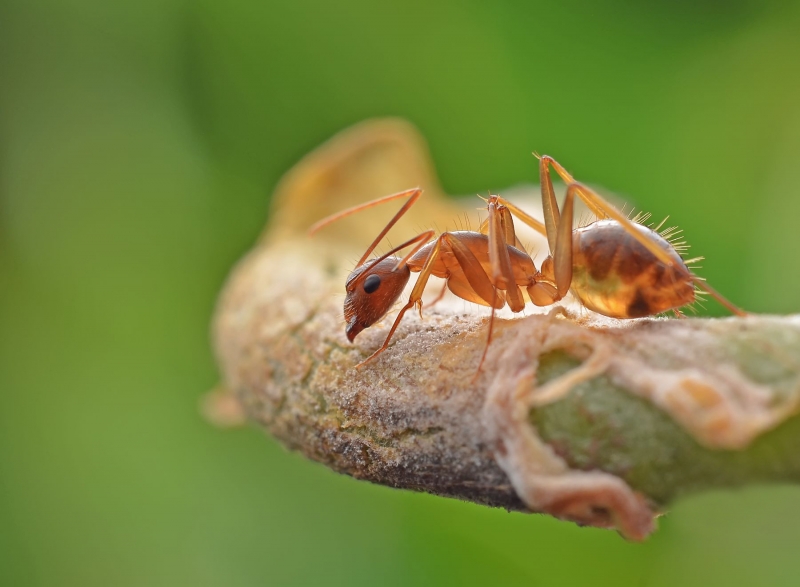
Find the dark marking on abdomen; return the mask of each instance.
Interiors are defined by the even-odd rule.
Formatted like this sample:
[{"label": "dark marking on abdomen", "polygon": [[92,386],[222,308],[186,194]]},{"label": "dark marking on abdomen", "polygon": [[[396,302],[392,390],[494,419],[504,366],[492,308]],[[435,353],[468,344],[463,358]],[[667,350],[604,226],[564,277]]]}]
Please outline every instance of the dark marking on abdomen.
[{"label": "dark marking on abdomen", "polygon": [[617,271],[620,278],[623,282],[628,283],[634,282],[644,273],[652,269],[654,265],[661,265],[657,258],[632,236],[627,234],[625,240],[619,245],[627,251],[625,257],[625,261],[619,264]]},{"label": "dark marking on abdomen", "polygon": [[587,240],[584,233],[581,244],[583,252],[590,275],[593,280],[600,282],[605,280],[612,268],[618,248],[617,243],[610,239],[594,238],[597,235],[592,235]]},{"label": "dark marking on abdomen", "polygon": [[642,291],[637,289],[636,295],[627,308],[628,317],[635,318],[650,316],[654,314],[654,313],[647,299],[642,293]]}]

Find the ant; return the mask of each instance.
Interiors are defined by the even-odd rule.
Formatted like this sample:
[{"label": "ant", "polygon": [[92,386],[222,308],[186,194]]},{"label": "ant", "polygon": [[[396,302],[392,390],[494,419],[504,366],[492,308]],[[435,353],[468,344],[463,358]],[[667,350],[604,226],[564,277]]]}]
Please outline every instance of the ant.
[{"label": "ant", "polygon": [[[396,199],[409,198],[367,249],[347,279],[344,311],[347,339],[352,342],[359,333],[381,319],[397,301],[413,271],[420,273],[408,301],[399,312],[382,346],[357,366],[361,367],[385,351],[405,312],[416,306],[422,312],[422,294],[431,275],[446,279],[445,287],[435,301],[439,300],[447,289],[462,299],[492,308],[486,347],[478,368],[479,372],[491,341],[495,311],[507,305],[515,313],[521,312],[526,304],[520,288],[525,288],[531,302],[539,307],[557,303],[570,291],[586,308],[608,317],[626,319],[651,316],[671,310],[682,318],[678,308],[694,303],[698,288],[708,293],[735,315],[747,315],[690,270],[674,245],[658,231],[629,218],[589,187],[577,181],[554,158],[535,154],[539,165],[544,224],[500,196],[491,195],[487,200],[488,217],[477,231],[444,232],[435,238],[434,230],[427,230],[371,261],[366,260],[393,226],[421,196],[423,190],[416,188],[383,197],[345,210],[317,222],[310,230],[310,235],[331,223],[362,210]],[[538,270],[516,236],[512,216],[547,237],[549,254]],[[598,219],[588,225],[573,229],[574,200],[577,195]],[[560,211],[555,197],[550,171],[551,166],[567,185],[565,200]],[[410,247],[402,258],[394,255]]]}]

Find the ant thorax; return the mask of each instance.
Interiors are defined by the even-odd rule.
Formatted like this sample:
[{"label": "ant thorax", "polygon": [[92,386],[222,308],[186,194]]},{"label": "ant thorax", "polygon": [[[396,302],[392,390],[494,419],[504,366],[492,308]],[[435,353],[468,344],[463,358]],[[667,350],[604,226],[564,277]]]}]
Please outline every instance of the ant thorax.
[{"label": "ant thorax", "polygon": [[659,260],[619,223],[613,220],[601,220],[575,230],[573,236],[573,276],[571,290],[587,308],[604,315],[616,318],[634,318],[653,315],[690,304],[695,300],[695,290],[690,271],[674,247],[658,233],[645,226],[636,224],[636,230],[647,234],[648,238],[659,245],[673,261],[672,267]]}]

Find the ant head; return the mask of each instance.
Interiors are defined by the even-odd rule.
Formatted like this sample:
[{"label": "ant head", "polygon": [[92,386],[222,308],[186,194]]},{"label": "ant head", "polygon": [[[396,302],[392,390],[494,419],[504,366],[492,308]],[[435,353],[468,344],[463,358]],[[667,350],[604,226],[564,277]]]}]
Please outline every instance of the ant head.
[{"label": "ant head", "polygon": [[344,314],[346,322],[346,333],[348,340],[352,342],[358,333],[367,328],[384,316],[398,299],[410,277],[410,270],[406,264],[395,270],[398,261],[397,257],[389,257],[378,262],[369,262],[356,268],[349,276],[346,283],[346,296],[344,304]]}]

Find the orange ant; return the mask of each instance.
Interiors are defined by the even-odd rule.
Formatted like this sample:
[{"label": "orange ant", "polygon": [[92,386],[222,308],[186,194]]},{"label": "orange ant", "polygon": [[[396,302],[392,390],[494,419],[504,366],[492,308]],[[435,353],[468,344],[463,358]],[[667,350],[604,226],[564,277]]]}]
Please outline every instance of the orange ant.
[{"label": "orange ant", "polygon": [[[399,312],[382,346],[357,366],[363,366],[385,350],[406,311],[415,306],[422,312],[422,294],[431,275],[446,279],[446,288],[462,299],[492,308],[487,343],[479,368],[491,341],[495,310],[508,306],[516,314],[526,305],[520,288],[525,288],[530,300],[537,306],[547,306],[559,301],[570,291],[588,309],[613,318],[640,318],[672,310],[680,317],[679,308],[695,301],[695,286],[705,291],[736,315],[746,315],[690,270],[673,245],[655,230],[631,220],[589,187],[577,181],[553,158],[534,154],[539,160],[544,224],[503,198],[492,194],[487,201],[488,216],[478,231],[443,232],[436,239],[434,230],[425,231],[372,260],[366,260],[393,226],[421,196],[422,190],[417,188],[390,195],[353,207],[321,220],[310,229],[311,234],[333,222],[357,212],[392,200],[407,197],[407,201],[387,224],[367,249],[347,279],[344,311],[347,339],[352,342],[359,333],[381,319],[397,301],[413,271],[420,274],[407,302]],[[512,215],[547,238],[550,253],[538,271],[516,236]],[[580,197],[598,220],[573,230],[574,197]],[[561,211],[556,201],[550,173],[550,165],[567,185],[566,196]],[[402,258],[394,254],[410,247]]]}]

